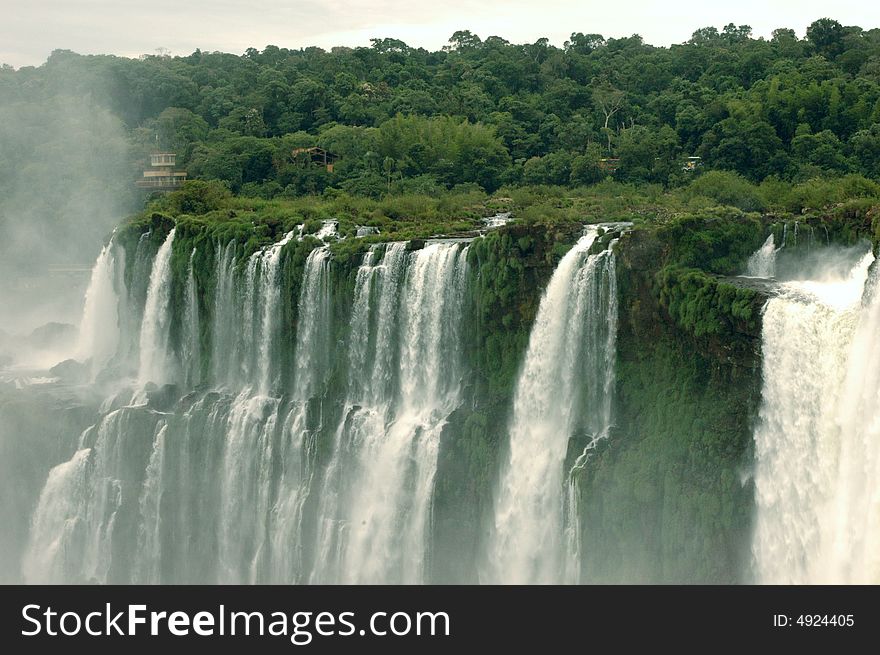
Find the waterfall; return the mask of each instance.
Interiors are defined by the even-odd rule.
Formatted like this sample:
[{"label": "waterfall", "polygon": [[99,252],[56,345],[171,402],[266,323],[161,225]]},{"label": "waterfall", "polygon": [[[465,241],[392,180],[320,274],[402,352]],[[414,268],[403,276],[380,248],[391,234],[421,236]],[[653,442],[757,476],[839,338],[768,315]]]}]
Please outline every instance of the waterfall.
[{"label": "waterfall", "polygon": [[150,276],[140,335],[140,350],[138,379],[141,384],[151,382],[160,385],[170,380],[171,374],[171,360],[168,348],[170,321],[169,305],[171,294],[171,255],[176,228],[172,228],[156,255]]},{"label": "waterfall", "polygon": [[[440,444],[451,415],[463,405],[462,384],[467,374],[463,351],[469,244],[454,240],[372,245],[353,269],[333,261],[330,245],[308,249],[291,234],[255,251],[234,242],[209,244],[209,254],[190,250],[186,268],[172,267],[173,229],[155,253],[149,235],[138,241],[131,280],[123,284],[120,248],[108,247],[97,262],[83,324],[119,325],[118,353],[107,347],[101,358],[140,364],[134,388],[114,389],[65,461],[50,471],[35,508],[22,568],[31,582],[421,583],[430,580],[433,539],[432,517]],[[592,228],[560,263],[543,298],[516,390],[510,422],[511,456],[503,488],[515,490],[518,516],[499,499],[496,511],[499,580],[577,580],[579,556],[578,477],[589,465],[592,449],[610,427],[617,311],[613,254],[587,254],[599,231]],[[179,396],[143,394],[143,385],[178,380],[188,392]],[[297,295],[290,297],[288,273],[301,265]],[[520,555],[545,536],[547,549]],[[535,510],[542,516],[538,526],[522,527]],[[202,277],[198,268],[207,256],[212,275]],[[129,366],[114,371],[124,384]],[[540,563],[528,573],[528,557]],[[508,537],[519,531],[520,545]]]},{"label": "waterfall", "polygon": [[272,467],[278,422],[279,399],[255,395],[244,389],[233,402],[225,428],[222,432],[225,436],[223,457],[220,472],[220,527],[218,537],[218,582],[236,584],[256,581],[267,535],[271,501]]},{"label": "waterfall", "polygon": [[330,253],[328,248],[322,247],[311,251],[306,261],[298,306],[298,321],[295,349],[292,401],[281,431],[280,459],[281,467],[277,498],[272,511],[271,549],[273,554],[270,579],[276,582],[300,582],[305,575],[303,524],[304,505],[311,487],[313,472],[309,456],[315,432],[320,428],[315,419],[311,400],[319,397],[329,373],[331,354],[331,332]]},{"label": "waterfall", "polygon": [[185,381],[190,388],[198,385],[201,381],[201,331],[198,302],[197,287],[193,267],[193,261],[197,251],[193,249],[190,259],[185,291],[185,304],[181,360],[183,365]]},{"label": "waterfall", "polygon": [[[546,583],[577,582],[577,538],[578,526],[566,521],[566,504],[576,502],[563,467],[574,432],[587,432],[588,445],[574,465],[583,467],[590,448],[610,428],[617,312],[613,253],[607,250],[595,255],[587,254],[599,231],[593,226],[560,261],[542,297],[514,393],[513,410],[508,428],[509,444],[495,498],[493,530],[489,540],[485,581],[509,583]],[[567,512],[573,519],[577,508]]]},{"label": "waterfall", "polygon": [[315,235],[316,239],[323,240],[329,237],[334,237],[338,235],[338,221],[334,220],[324,220],[321,227]]},{"label": "waterfall", "polygon": [[116,354],[120,340],[118,278],[122,266],[117,267],[117,255],[112,241],[104,246],[93,268],[85,297],[83,313],[79,329],[79,338],[76,350],[76,358],[83,360],[91,359],[91,370],[93,379]]},{"label": "waterfall", "polygon": [[249,256],[242,271],[237,265],[235,244],[231,242],[222,247],[218,246],[219,255],[215,266],[214,318],[212,326],[211,379],[216,384],[237,390],[251,386],[255,392],[265,396],[277,395],[280,390],[279,337],[281,330],[281,300],[280,267],[285,247],[295,237],[292,230],[279,241],[255,252]]},{"label": "waterfall", "polygon": [[875,417],[880,384],[876,371],[880,353],[875,345],[880,310],[875,294],[862,299],[873,254],[862,257],[844,276],[834,272],[807,280],[787,282],[765,306],[762,335],[763,365],[762,407],[754,437],[756,465],[754,474],[757,506],[752,547],[755,577],[761,583],[880,582],[877,491],[878,458]]},{"label": "waterfall", "polygon": [[136,541],[120,539],[120,535],[138,516],[138,500],[152,446],[156,442],[157,418],[140,407],[123,407],[104,416],[95,427],[84,433],[79,448],[69,461],[51,469],[35,510],[23,567],[26,580],[31,583],[86,582],[111,583],[121,570],[133,564],[129,559],[134,554]]},{"label": "waterfall", "polygon": [[317,553],[311,581],[357,583],[415,583],[424,581],[434,479],[440,435],[450,413],[458,406],[461,369],[458,330],[462,309],[468,249],[455,242],[432,243],[420,250],[408,253],[406,243],[390,244],[376,264],[379,253],[374,249],[367,253],[357,275],[352,317],[349,356],[350,385],[344,416],[337,430],[333,457],[324,476],[320,498]]},{"label": "waterfall", "polygon": [[751,255],[747,263],[747,275],[751,277],[766,278],[771,278],[775,277],[776,269],[776,256],[777,250],[774,243],[774,237],[771,233],[760,248]]},{"label": "waterfall", "polygon": [[829,577],[832,581],[859,584],[877,584],[880,580],[880,419],[880,345],[876,342],[880,330],[880,272],[875,265],[868,280],[864,306],[852,345],[846,379],[841,394],[842,399],[838,422],[842,438],[838,469],[834,479],[832,509],[834,519],[827,528],[831,534],[828,547]]},{"label": "waterfall", "polygon": [[279,313],[280,287],[278,277],[279,265],[283,248],[293,237],[294,233],[291,231],[280,241],[267,248],[258,258],[261,277],[260,281],[259,298],[262,309],[262,315],[260,323],[257,369],[260,375],[259,388],[262,395],[277,391],[277,352],[276,348],[280,326]]},{"label": "waterfall", "polygon": [[236,293],[235,266],[235,242],[229,242],[225,247],[218,244],[217,249],[221,254],[216,258],[215,283],[215,293],[213,301],[214,313],[212,326],[211,381],[218,386],[232,385],[233,380],[233,364],[237,359],[237,327],[242,326],[238,314],[239,310]]},{"label": "waterfall", "polygon": [[138,570],[137,577],[141,583],[158,583],[161,579],[160,575],[162,526],[162,517],[161,506],[166,485],[163,479],[165,468],[165,444],[168,425],[163,423],[155,437],[139,502],[140,514],[140,523],[138,543],[138,556],[135,563]]},{"label": "waterfall", "polygon": [[330,309],[330,284],[329,269],[330,253],[328,248],[323,247],[312,250],[306,261],[300,298],[298,304],[298,325],[295,349],[295,367],[294,376],[295,394],[302,400],[306,400],[316,392],[321,380],[321,372],[325,374],[329,365]]},{"label": "waterfall", "polygon": [[42,491],[32,519],[28,545],[23,562],[23,574],[28,583],[60,583],[68,580],[68,572],[74,570],[78,564],[75,549],[68,546],[85,537],[80,512],[85,491],[85,478],[91,449],[82,449],[77,451],[71,459],[53,468],[50,472]]}]

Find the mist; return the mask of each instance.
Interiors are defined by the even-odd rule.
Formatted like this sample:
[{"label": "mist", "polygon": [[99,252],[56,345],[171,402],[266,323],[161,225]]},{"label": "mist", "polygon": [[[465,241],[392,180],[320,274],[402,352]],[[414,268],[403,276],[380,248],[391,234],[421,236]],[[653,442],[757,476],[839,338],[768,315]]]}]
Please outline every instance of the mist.
[{"label": "mist", "polygon": [[76,338],[70,325],[77,325],[90,269],[109,231],[134,208],[132,151],[121,122],[102,105],[99,92],[82,93],[92,82],[76,78],[70,69],[49,71],[47,66],[29,71],[0,71],[0,362],[21,364],[48,349],[64,349]]}]

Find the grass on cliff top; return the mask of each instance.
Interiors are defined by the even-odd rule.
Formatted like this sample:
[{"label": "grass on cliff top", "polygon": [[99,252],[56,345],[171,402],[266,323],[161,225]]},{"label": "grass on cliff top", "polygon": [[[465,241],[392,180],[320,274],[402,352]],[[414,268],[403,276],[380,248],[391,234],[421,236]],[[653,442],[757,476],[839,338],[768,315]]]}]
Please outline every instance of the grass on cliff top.
[{"label": "grass on cliff top", "polygon": [[625,220],[641,224],[667,224],[688,215],[740,216],[744,213],[769,213],[778,219],[807,216],[863,215],[880,205],[880,184],[857,175],[816,179],[794,184],[770,178],[757,186],[732,172],[710,171],[696,177],[688,186],[666,190],[662,186],[626,184],[609,180],[579,188],[545,186],[503,187],[490,196],[477,187],[440,192],[434,195],[407,194],[373,198],[354,196],[333,189],[326,193],[290,199],[265,199],[233,195],[220,182],[195,180],[187,182],[182,190],[153,199],[133,221],[147,221],[155,213],[213,228],[218,235],[243,232],[268,241],[303,224],[307,234],[317,233],[324,220],[338,220],[340,236],[354,236],[358,226],[377,227],[382,234],[359,241],[365,242],[409,239],[466,233],[482,227],[481,219],[502,212],[511,212],[518,222],[551,226],[562,224]]}]

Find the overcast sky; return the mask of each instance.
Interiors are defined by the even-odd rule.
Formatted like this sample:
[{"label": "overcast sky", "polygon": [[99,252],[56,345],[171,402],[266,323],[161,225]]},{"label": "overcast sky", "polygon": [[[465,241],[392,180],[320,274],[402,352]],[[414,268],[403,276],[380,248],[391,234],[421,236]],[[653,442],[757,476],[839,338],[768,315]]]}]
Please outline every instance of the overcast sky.
[{"label": "overcast sky", "polygon": [[664,45],[686,41],[696,28],[710,25],[720,27],[730,22],[753,26],[755,36],[767,36],[777,27],[792,27],[802,36],[808,23],[827,15],[849,26],[880,27],[880,2],[873,0],[737,0],[728,3],[714,0],[487,0],[173,0],[0,0],[0,61],[17,67],[42,64],[53,49],[67,49],[82,53],[109,53],[134,57],[164,48],[175,54],[189,54],[197,48],[242,53],[248,47],[262,48],[268,44],[291,48],[369,45],[369,38],[395,37],[412,45],[438,50],[455,30],[468,29],[482,37],[497,35],[519,44],[543,37],[560,46],[572,32],[599,33],[608,38],[640,34],[649,44]]}]

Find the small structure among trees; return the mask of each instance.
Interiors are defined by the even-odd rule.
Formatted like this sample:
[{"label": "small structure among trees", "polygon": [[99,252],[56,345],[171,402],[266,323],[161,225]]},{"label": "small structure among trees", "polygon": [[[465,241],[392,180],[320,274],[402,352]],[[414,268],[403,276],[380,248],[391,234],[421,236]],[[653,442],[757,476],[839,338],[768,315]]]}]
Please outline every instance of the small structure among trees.
[{"label": "small structure among trees", "polygon": [[702,164],[702,158],[698,156],[689,156],[685,158],[682,166],[682,170],[686,172],[693,172],[697,170]]},{"label": "small structure among trees", "polygon": [[157,152],[151,154],[151,169],[144,170],[142,179],[136,182],[136,187],[153,191],[166,192],[178,189],[187,179],[187,171],[175,170],[176,160],[176,154],[168,152]]},{"label": "small structure among trees", "polygon": [[334,164],[338,159],[338,156],[320,147],[314,146],[305,148],[296,148],[292,151],[292,155],[295,161],[301,162],[306,165],[319,165],[325,167],[327,172],[333,172]]},{"label": "small structure among trees", "polygon": [[620,166],[620,158],[601,158],[598,163],[599,169],[607,173],[613,174],[617,171]]}]

